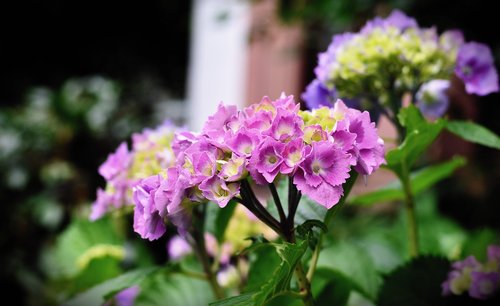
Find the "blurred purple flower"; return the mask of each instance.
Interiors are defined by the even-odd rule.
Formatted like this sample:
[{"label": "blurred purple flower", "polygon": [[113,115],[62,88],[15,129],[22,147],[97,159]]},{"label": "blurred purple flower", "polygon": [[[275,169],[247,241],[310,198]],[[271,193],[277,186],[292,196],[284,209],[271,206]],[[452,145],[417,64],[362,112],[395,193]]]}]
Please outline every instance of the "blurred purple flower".
[{"label": "blurred purple flower", "polygon": [[449,98],[447,92],[450,86],[450,80],[433,80],[422,85],[416,95],[416,105],[420,110],[425,117],[436,118],[442,117],[447,110],[449,105]]},{"label": "blurred purple flower", "polygon": [[497,71],[494,65],[494,60],[490,48],[483,44],[475,42],[470,42],[461,46],[458,53],[455,71],[456,75],[463,81],[467,92],[471,94],[476,94],[482,96],[494,92],[498,92],[499,88]]},{"label": "blurred purple flower", "polygon": [[469,290],[469,295],[474,298],[483,300],[493,296],[500,286],[500,272],[486,272],[472,271],[471,274],[471,284]]},{"label": "blurred purple flower", "polygon": [[178,260],[192,252],[192,248],[191,247],[185,239],[180,236],[176,235],[169,240],[167,247],[167,251],[171,260]]},{"label": "blurred purple flower", "polygon": [[306,88],[306,92],[302,93],[301,97],[305,102],[308,109],[313,109],[318,108],[322,106],[331,106],[333,98],[335,94],[335,90],[330,90],[321,82],[318,79],[314,79]]}]

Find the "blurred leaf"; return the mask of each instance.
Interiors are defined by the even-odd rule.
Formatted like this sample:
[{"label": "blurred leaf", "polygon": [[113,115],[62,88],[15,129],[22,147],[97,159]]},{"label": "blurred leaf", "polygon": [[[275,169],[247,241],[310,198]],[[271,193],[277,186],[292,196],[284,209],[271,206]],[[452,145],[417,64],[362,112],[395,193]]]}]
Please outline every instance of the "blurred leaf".
[{"label": "blurred leaf", "polygon": [[219,243],[222,243],[224,239],[224,235],[227,227],[236,207],[237,203],[231,200],[225,208],[221,208],[215,203],[208,203],[207,212],[207,217],[205,226],[207,231],[211,233],[215,236]]},{"label": "blurred leaf", "polygon": [[310,199],[307,196],[303,195],[297,209],[295,217],[295,225],[303,224],[309,220],[324,220],[327,212],[328,211],[325,207]]},{"label": "blurred leaf", "polygon": [[70,277],[74,276],[86,268],[92,259],[108,256],[121,260],[125,257],[125,250],[123,246],[123,241],[118,234],[111,217],[105,217],[94,222],[82,219],[75,219],[63,233],[58,238],[56,242],[55,247],[44,254],[47,266],[46,272],[54,278],[61,277]]},{"label": "blurred leaf", "polygon": [[[328,210],[325,207],[310,199],[306,195],[302,195],[299,205],[298,205],[294,221],[295,225],[299,225],[302,224],[308,220],[324,220],[326,214]],[[277,187],[278,194],[284,209],[286,212],[288,209],[288,181],[283,179],[279,183]],[[276,207],[272,201],[274,200],[272,198],[268,200],[267,208],[276,218],[278,215]]]},{"label": "blurred leaf", "polygon": [[263,305],[270,300],[276,295],[281,292],[288,289],[290,285],[290,281],[294,272],[295,267],[307,249],[307,241],[304,240],[293,244],[285,242],[279,244],[275,243],[273,244],[281,260],[281,262],[275,270],[271,278],[270,278],[262,285],[260,289],[253,297],[253,299],[256,305]]},{"label": "blurred leaf", "polygon": [[120,260],[117,260],[115,257],[107,256],[96,258],[91,260],[87,268],[80,273],[70,282],[71,287],[71,292],[75,293],[80,292],[100,283],[106,280],[119,276],[123,272],[120,266]]},{"label": "blurred leaf", "polygon": [[397,269],[385,277],[383,286],[381,287],[377,302],[378,306],[401,306],[399,305],[411,306],[444,305],[443,298],[441,294],[441,284],[446,279],[450,266],[449,261],[444,258],[429,256],[422,256],[412,260],[412,261]]},{"label": "blurred leaf", "polygon": [[490,130],[478,124],[472,122],[466,121],[449,121],[446,125],[446,129],[456,135],[467,141],[474,143],[480,144],[491,148],[500,149],[500,137]]},{"label": "blurred leaf", "polygon": [[314,298],[317,305],[334,305],[339,306],[346,305],[352,288],[352,283],[341,274],[337,272],[327,269],[317,269],[312,282],[312,289]]},{"label": "blurred leaf", "polygon": [[293,297],[284,295],[282,295],[274,298],[268,302],[267,301],[266,306],[284,306],[282,305],[291,306],[303,306],[304,304],[302,300],[298,298]]},{"label": "blurred leaf", "polygon": [[206,305],[214,299],[210,286],[207,281],[191,278],[178,274],[170,274],[164,269],[162,269],[144,279],[140,285],[141,290],[135,301],[134,305],[141,306],[158,305],[181,306],[189,305],[196,306]]},{"label": "blurred leaf", "polygon": [[244,294],[224,299],[219,301],[213,302],[208,305],[212,306],[253,306],[255,305],[253,301],[252,297],[255,292],[250,292]]},{"label": "blurred leaf", "polygon": [[318,261],[317,268],[329,269],[336,273],[338,273],[351,282],[353,289],[359,292],[371,300],[375,299],[381,279],[375,268],[373,261],[363,249],[352,243],[341,242],[328,247],[322,250],[321,255]]},{"label": "blurred leaf", "polygon": [[[463,157],[454,157],[452,160],[439,164],[427,167],[411,174],[411,180],[412,190],[415,195],[428,189],[438,182],[452,175],[455,170],[461,166],[465,165],[466,161]],[[384,202],[404,199],[404,194],[400,182],[396,182],[392,183],[387,186],[372,192],[350,197],[349,202],[353,204],[370,205],[379,202]]]},{"label": "blurred leaf", "polygon": [[408,107],[402,108],[398,117],[402,125],[406,126],[406,136],[402,144],[398,147],[390,151],[386,155],[387,167],[400,176],[405,172],[410,171],[412,166],[433,141],[437,138],[445,124],[444,120],[439,120],[433,123],[423,120],[419,110],[413,105],[409,105]]},{"label": "blurred leaf", "polygon": [[97,285],[71,299],[61,304],[64,306],[99,306],[104,303],[105,299],[124,289],[140,283],[143,279],[158,269],[157,267],[152,267],[131,271]]},{"label": "blurred leaf", "polygon": [[480,261],[487,261],[487,246],[494,244],[500,244],[500,238],[498,235],[498,233],[491,229],[485,228],[483,229],[474,231],[470,235],[469,239],[465,242],[460,258],[464,258],[468,256],[473,255]]}]

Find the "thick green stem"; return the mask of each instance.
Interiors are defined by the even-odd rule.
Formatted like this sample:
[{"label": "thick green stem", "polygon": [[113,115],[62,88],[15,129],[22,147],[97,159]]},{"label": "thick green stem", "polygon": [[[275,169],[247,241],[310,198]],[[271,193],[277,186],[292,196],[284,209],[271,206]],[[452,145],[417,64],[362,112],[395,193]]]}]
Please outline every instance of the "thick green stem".
[{"label": "thick green stem", "polygon": [[418,230],[416,218],[415,206],[413,193],[412,191],[408,173],[404,171],[403,177],[400,179],[402,183],[405,196],[405,206],[408,222],[409,253],[411,257],[415,257],[419,255]]},{"label": "thick green stem", "polygon": [[299,261],[296,266],[295,269],[295,275],[297,279],[299,286],[301,296],[303,301],[306,306],[313,306],[314,304],[314,300],[311,291],[311,284],[307,277],[306,273],[305,272],[301,261]]}]

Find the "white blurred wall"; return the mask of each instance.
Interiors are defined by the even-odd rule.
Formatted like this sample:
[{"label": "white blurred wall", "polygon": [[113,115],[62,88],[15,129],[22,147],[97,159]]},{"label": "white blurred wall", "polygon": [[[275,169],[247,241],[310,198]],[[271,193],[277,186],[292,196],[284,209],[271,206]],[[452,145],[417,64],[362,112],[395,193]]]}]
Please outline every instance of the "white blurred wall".
[{"label": "white blurred wall", "polygon": [[193,4],[190,60],[188,71],[186,120],[189,128],[195,131],[200,131],[203,124],[208,116],[214,113],[219,102],[241,106],[245,105],[247,66],[248,38],[250,18],[250,1],[240,0],[195,0]]}]

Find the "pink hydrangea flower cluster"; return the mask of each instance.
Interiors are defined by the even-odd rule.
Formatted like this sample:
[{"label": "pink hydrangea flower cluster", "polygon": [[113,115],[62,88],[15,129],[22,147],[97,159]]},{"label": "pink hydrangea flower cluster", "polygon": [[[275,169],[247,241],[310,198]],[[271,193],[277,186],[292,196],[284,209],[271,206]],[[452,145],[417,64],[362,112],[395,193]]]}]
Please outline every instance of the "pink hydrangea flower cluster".
[{"label": "pink hydrangea flower cluster", "polygon": [[241,198],[240,191],[242,184],[248,184],[248,179],[258,184],[272,184],[283,177],[291,177],[298,190],[321,205],[330,208],[337,203],[343,194],[342,184],[349,178],[351,167],[363,175],[369,175],[384,162],[384,145],[368,113],[348,108],[339,100],[332,109],[327,108],[310,112],[301,112],[299,104],[295,103],[293,96],[283,95],[274,101],[265,96],[261,102],[240,110],[233,106],[219,105],[216,113],[207,119],[200,134],[187,132],[177,133],[172,147],[177,159],[175,165],[167,170],[165,176],[159,175],[141,180],[135,188],[134,197],[136,203],[134,229],[145,238],[156,239],[164,233],[163,221],[167,216],[177,225],[183,225],[176,220],[185,218],[187,209],[194,202],[212,201],[224,208],[232,198]]},{"label": "pink hydrangea flower cluster", "polygon": [[442,285],[443,295],[460,295],[466,292],[473,298],[482,300],[490,298],[498,292],[500,288],[500,246],[492,245],[487,248],[488,259],[486,263],[480,263],[474,256],[470,256],[463,260],[452,263],[452,269],[448,274],[448,278]]},{"label": "pink hydrangea flower cluster", "polygon": [[106,189],[98,188],[96,200],[92,205],[90,219],[93,220],[99,219],[107,213],[126,206],[130,206],[134,204],[132,196],[132,188],[139,182],[140,178],[146,177],[160,172],[170,166],[176,161],[170,144],[178,128],[167,121],[154,129],[145,129],[140,133],[136,133],[132,135],[132,148],[130,151],[126,142],[121,143],[115,152],[109,155],[105,162],[99,167],[98,172],[106,181]]}]

